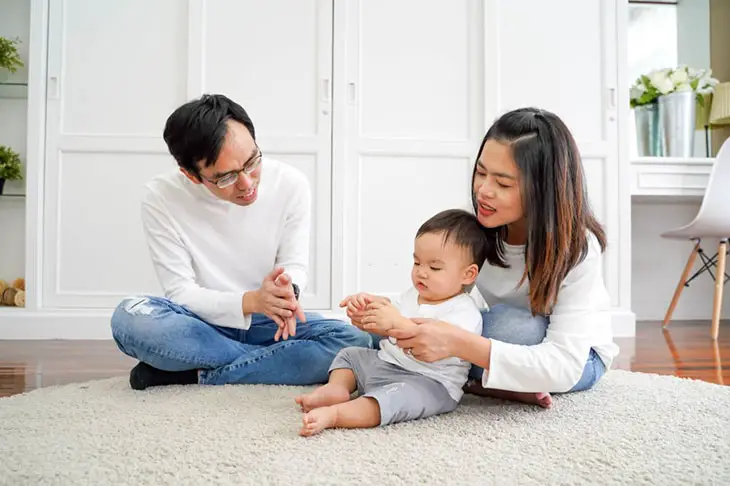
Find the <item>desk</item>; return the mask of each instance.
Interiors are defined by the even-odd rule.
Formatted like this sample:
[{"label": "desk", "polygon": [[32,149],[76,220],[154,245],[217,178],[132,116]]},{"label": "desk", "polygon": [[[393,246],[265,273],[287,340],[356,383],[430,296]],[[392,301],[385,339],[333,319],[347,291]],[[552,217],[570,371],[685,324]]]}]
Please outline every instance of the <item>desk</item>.
[{"label": "desk", "polygon": [[704,195],[714,163],[715,158],[687,158],[665,157],[640,157],[631,160],[631,196],[701,197]]}]

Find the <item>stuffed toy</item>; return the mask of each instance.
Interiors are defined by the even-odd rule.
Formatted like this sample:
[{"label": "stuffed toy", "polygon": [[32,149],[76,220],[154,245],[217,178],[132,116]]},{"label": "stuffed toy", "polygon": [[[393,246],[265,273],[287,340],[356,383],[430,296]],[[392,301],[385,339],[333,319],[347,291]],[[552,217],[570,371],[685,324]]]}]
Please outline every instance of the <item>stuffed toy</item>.
[{"label": "stuffed toy", "polygon": [[0,305],[8,306],[25,307],[25,282],[23,278],[18,278],[10,284],[0,279]]}]

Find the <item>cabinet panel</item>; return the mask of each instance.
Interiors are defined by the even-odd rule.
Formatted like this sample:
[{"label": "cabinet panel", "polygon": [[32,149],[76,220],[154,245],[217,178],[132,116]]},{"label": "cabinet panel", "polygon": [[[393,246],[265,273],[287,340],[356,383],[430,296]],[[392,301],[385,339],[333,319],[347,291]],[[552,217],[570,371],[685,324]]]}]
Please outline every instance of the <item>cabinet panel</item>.
[{"label": "cabinet panel", "polygon": [[468,194],[473,162],[471,158],[426,158],[406,156],[381,156],[367,155],[359,159],[361,217],[359,221],[361,229],[360,254],[361,290],[391,295],[398,295],[410,285],[410,274],[412,266],[414,238],[419,227],[429,218],[443,209],[458,207],[467,208],[464,195]]},{"label": "cabinet panel", "polygon": [[492,67],[499,80],[501,105],[503,111],[519,107],[532,105],[557,112],[572,129],[577,139],[583,141],[594,141],[603,139],[603,106],[604,89],[603,62],[602,9],[602,0],[558,0],[554,1],[530,0],[517,2],[500,0],[494,13],[498,15],[499,41],[499,64]]},{"label": "cabinet panel", "polygon": [[[133,291],[159,293],[160,289],[148,256],[146,243],[141,225],[139,202],[144,191],[139,179],[148,179],[169,169],[170,159],[164,154],[136,154],[63,151],[59,161],[60,190],[57,195],[58,229],[55,247],[57,279],[53,292],[68,302],[74,302],[79,306],[85,306],[89,296],[95,296],[99,302],[115,302],[118,296]],[[109,183],[109,168],[114,166],[127,168],[115,175],[113,184]]]},{"label": "cabinet panel", "polygon": [[116,134],[159,136],[167,116],[185,97],[186,56],[184,47],[187,42],[187,9],[185,3],[177,0],[106,2],[90,0],[64,0],[51,2],[54,26],[60,29],[51,46],[52,53],[62,66],[57,83],[49,83],[49,90],[60,89],[62,117],[60,129],[63,133]]},{"label": "cabinet panel", "polygon": [[320,126],[318,103],[329,98],[330,63],[326,59],[331,57],[331,4],[317,0],[269,0],[265,2],[254,0],[217,0],[205,3],[205,38],[204,67],[206,91],[224,93],[245,107],[253,119],[256,129],[267,136],[302,137],[316,137],[320,130],[328,130],[327,119],[323,120],[325,126]]},{"label": "cabinet panel", "polygon": [[360,135],[367,138],[456,140],[465,141],[469,139],[469,63],[474,61],[470,58],[469,45],[470,24],[480,20],[469,17],[469,2],[461,0],[448,2],[448,6],[439,0],[411,0],[394,2],[386,0],[369,0],[359,2],[359,62],[361,74],[359,80]]}]

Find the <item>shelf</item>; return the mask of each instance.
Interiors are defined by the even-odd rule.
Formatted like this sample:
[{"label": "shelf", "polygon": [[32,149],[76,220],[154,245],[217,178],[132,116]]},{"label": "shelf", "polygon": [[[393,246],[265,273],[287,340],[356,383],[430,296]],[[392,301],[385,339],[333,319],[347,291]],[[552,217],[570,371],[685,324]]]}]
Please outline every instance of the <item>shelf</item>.
[{"label": "shelf", "polygon": [[0,194],[0,199],[6,198],[10,199],[11,198],[16,198],[23,199],[27,196],[24,194]]},{"label": "shelf", "polygon": [[9,99],[23,99],[27,98],[28,90],[28,83],[19,81],[5,81],[0,83],[0,98]]},{"label": "shelf", "polygon": [[699,157],[636,157],[631,160],[631,165],[664,165],[669,166],[676,165],[699,166],[713,166],[715,159],[713,158]]},{"label": "shelf", "polygon": [[694,157],[639,157],[631,160],[631,196],[664,197],[675,198],[700,197],[704,195],[715,160],[714,158]]}]

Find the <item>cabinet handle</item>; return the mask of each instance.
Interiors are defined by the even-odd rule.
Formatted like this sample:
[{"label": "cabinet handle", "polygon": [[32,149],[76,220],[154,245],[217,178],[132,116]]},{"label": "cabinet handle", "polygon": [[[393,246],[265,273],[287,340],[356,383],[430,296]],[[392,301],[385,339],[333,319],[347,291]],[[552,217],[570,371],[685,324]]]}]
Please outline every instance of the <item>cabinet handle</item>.
[{"label": "cabinet handle", "polygon": [[48,78],[48,82],[47,91],[49,99],[58,99],[59,95],[58,77],[53,76]]},{"label": "cabinet handle", "polygon": [[328,79],[323,79],[322,82],[322,101],[326,103],[330,103],[330,80]]},{"label": "cabinet handle", "polygon": [[348,98],[351,104],[354,104],[356,101],[356,87],[354,82],[349,82],[348,85]]}]

